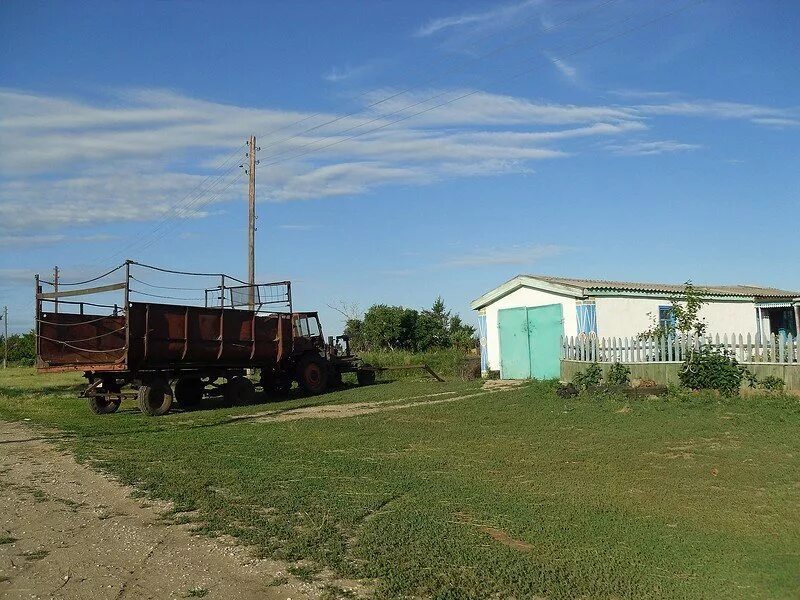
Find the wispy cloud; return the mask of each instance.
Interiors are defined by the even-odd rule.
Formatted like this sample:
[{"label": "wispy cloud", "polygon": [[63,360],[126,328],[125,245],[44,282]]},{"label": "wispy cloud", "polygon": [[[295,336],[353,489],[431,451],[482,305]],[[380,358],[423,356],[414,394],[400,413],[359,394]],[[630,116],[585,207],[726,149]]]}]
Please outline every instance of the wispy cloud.
[{"label": "wispy cloud", "polygon": [[548,55],[548,59],[565,78],[571,82],[575,82],[577,80],[578,74],[577,68],[571,65],[564,60],[552,55]]},{"label": "wispy cloud", "polygon": [[621,145],[608,145],[607,148],[616,154],[629,156],[640,155],[654,155],[689,151],[701,148],[701,145],[687,143],[683,143],[672,140],[661,140],[657,141],[641,141],[628,143]]},{"label": "wispy cloud", "polygon": [[295,231],[307,231],[315,229],[320,226],[308,224],[283,224],[278,226],[278,228],[286,230]]},{"label": "wispy cloud", "polygon": [[21,247],[28,246],[35,246],[53,244],[67,242],[79,242],[84,243],[105,242],[117,239],[116,235],[108,234],[74,235],[60,234],[53,234],[49,235],[3,235],[0,239],[0,247],[5,246]]},{"label": "wispy cloud", "polygon": [[534,6],[541,4],[541,0],[526,0],[522,2],[497,6],[489,10],[481,12],[465,13],[432,19],[417,29],[414,35],[418,37],[430,36],[448,30],[460,29],[465,27],[474,28],[500,27],[511,23],[527,10]]},{"label": "wispy cloud", "polygon": [[323,76],[323,80],[333,83],[337,83],[355,79],[364,75],[372,69],[372,64],[363,64],[365,65],[356,66],[346,65],[342,67],[332,66]]},{"label": "wispy cloud", "polygon": [[[278,132],[259,137],[261,168],[269,170],[270,187],[261,196],[261,201],[288,201],[362,194],[390,184],[422,185],[447,179],[533,173],[535,164],[602,148],[623,155],[657,154],[698,149],[698,144],[672,140],[642,142],[632,135],[657,128],[659,118],[736,119],[764,127],[789,128],[800,118],[795,109],[689,99],[647,104],[576,105],[533,101],[527,98],[463,89],[419,90],[370,106],[394,92],[385,88],[363,96],[364,112],[357,115],[309,113],[215,103],[161,90],[132,90],[112,92],[106,102],[92,102],[0,88],[0,238],[7,247],[33,243],[26,233],[38,236],[36,243],[52,243],[70,227],[115,222],[190,219],[216,213],[224,203],[242,195],[247,184],[239,166],[245,149],[234,152],[252,130]],[[228,163],[222,171],[214,170],[227,157]],[[605,147],[591,142],[599,138],[607,140]]]},{"label": "wispy cloud", "polygon": [[442,262],[440,266],[445,267],[457,267],[509,265],[525,265],[532,264],[542,259],[558,256],[569,251],[570,247],[553,244],[532,244],[528,245],[515,245],[504,248],[491,248],[478,250],[448,259]]}]

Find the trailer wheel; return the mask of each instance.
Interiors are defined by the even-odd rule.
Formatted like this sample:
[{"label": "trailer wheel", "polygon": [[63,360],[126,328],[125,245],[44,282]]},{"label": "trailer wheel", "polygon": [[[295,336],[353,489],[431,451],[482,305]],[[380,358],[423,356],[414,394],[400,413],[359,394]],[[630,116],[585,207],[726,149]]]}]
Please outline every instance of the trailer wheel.
[{"label": "trailer wheel", "polygon": [[281,398],[288,396],[293,382],[288,377],[282,376],[275,377],[271,376],[265,379],[262,374],[261,384],[268,399]]},{"label": "trailer wheel", "polygon": [[314,395],[322,393],[326,390],[328,385],[329,367],[326,360],[319,356],[314,354],[309,354],[301,361],[298,372],[298,382],[302,388],[306,393]]},{"label": "trailer wheel", "polygon": [[190,409],[195,408],[202,402],[205,385],[200,377],[181,377],[175,385],[175,399],[181,408]]},{"label": "trailer wheel", "polygon": [[357,378],[358,384],[362,386],[371,385],[375,383],[376,377],[376,372],[372,370],[361,369],[357,371]]},{"label": "trailer wheel", "polygon": [[224,397],[226,405],[233,406],[241,406],[253,404],[255,400],[255,387],[252,381],[245,377],[237,376],[230,379],[224,386]]},{"label": "trailer wheel", "polygon": [[156,378],[141,386],[138,391],[138,404],[141,412],[149,416],[160,416],[165,414],[170,410],[173,400],[173,392],[167,380],[163,378]]},{"label": "trailer wheel", "polygon": [[102,396],[90,396],[88,399],[88,404],[91,411],[96,414],[109,414],[117,411],[121,403],[121,399],[108,399]]}]

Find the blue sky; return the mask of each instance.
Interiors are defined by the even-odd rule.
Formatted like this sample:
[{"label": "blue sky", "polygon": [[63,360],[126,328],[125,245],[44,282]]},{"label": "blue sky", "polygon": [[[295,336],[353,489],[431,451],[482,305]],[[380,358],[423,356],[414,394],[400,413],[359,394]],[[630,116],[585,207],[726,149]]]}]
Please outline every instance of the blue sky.
[{"label": "blue sky", "polygon": [[297,308],[320,310],[329,333],[340,330],[342,317],[327,305],[388,303],[425,307],[440,293],[448,304],[470,320],[469,301],[518,273],[675,282],[756,283],[800,290],[798,211],[800,140],[800,4],[793,2],[546,0],[499,2],[41,2],[5,0],[0,9],[0,304],[9,304],[13,331],[32,326],[32,275],[59,265],[65,279],[79,278],[129,258],[173,268],[246,274],[246,182],[240,169],[247,135],[259,135],[257,271],[261,280],[293,279]]}]

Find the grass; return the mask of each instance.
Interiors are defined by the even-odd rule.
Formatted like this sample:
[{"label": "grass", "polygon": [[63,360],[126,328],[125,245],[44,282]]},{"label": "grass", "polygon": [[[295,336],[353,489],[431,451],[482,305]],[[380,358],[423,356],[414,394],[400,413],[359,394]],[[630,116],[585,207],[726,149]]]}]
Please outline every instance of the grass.
[{"label": "grass", "polygon": [[[406,351],[390,351],[360,352],[359,355],[367,362],[375,366],[389,367],[396,366],[419,365],[427,364],[438,374],[446,378],[461,377],[465,374],[466,368],[469,361],[477,365],[479,371],[479,356],[468,355],[464,351],[456,349],[440,349],[421,353],[414,353]],[[419,378],[423,372],[419,370],[399,370],[384,374],[379,374],[379,378],[388,379]]]},{"label": "grass", "polygon": [[0,535],[0,545],[11,544],[17,541],[18,541],[18,539],[12,536],[3,534],[5,535]]},{"label": "grass", "polygon": [[[155,497],[172,500],[176,511],[196,511],[197,527],[208,534],[228,533],[265,555],[301,563],[310,578],[324,567],[343,577],[373,580],[377,597],[484,598],[488,597],[607,598],[796,598],[800,593],[800,405],[796,399],[772,396],[724,399],[687,394],[656,400],[624,400],[613,397],[558,399],[548,384],[536,383],[511,391],[479,396],[480,382],[431,383],[406,380],[260,406],[178,413],[155,419],[142,416],[127,402],[118,414],[96,417],[75,394],[75,375],[38,377],[25,368],[0,374],[0,419],[30,421],[61,431],[58,438],[83,460],[90,460]],[[448,391],[474,398],[348,418],[262,422],[232,417],[320,404],[391,400]]]},{"label": "grass", "polygon": [[189,589],[185,597],[196,598],[200,598],[204,597],[209,593],[208,589],[201,587],[194,587],[196,588]]}]

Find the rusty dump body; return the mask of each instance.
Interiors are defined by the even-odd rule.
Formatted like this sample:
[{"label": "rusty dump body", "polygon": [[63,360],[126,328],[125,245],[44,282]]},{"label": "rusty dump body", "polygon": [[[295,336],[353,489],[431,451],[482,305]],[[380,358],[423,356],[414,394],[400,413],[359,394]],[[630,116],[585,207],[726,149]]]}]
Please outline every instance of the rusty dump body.
[{"label": "rusty dump body", "polygon": [[124,315],[114,316],[44,312],[39,315],[37,368],[42,372],[72,370],[99,372],[129,371],[138,372],[217,368],[255,368],[280,362],[292,349],[292,316],[279,313],[262,315],[250,310],[130,302]]},{"label": "rusty dump body", "polygon": [[[275,398],[287,394],[295,381],[305,394],[320,394],[333,385],[341,385],[343,373],[355,373],[360,384],[375,382],[375,369],[350,352],[346,336],[342,336],[343,349],[331,337],[326,345],[317,312],[292,312],[291,283],[286,281],[250,285],[225,274],[180,272],[130,261],[87,281],[68,283],[36,279],[36,326],[37,368],[40,372],[82,371],[89,382],[84,394],[92,411],[99,414],[115,412],[124,397],[136,397],[141,411],[151,417],[168,413],[174,401],[185,411],[201,406],[207,399],[222,397],[226,406],[254,402],[257,384],[267,397]],[[176,285],[181,277],[212,279],[217,285],[197,288]],[[95,303],[95,296],[116,293],[123,296],[116,304]],[[172,295],[204,292],[204,299]],[[167,300],[178,299],[187,303],[151,302],[150,297]],[[258,370],[257,383],[251,377]],[[122,388],[133,388],[133,394]]]}]

